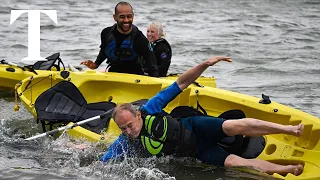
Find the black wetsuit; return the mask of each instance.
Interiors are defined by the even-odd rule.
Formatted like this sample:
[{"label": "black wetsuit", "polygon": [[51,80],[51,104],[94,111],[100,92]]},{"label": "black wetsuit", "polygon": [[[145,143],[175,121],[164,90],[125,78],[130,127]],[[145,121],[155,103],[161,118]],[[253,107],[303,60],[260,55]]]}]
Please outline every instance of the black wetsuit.
[{"label": "black wetsuit", "polygon": [[157,65],[160,77],[164,77],[166,76],[171,62],[172,52],[170,44],[164,39],[162,38],[152,42],[152,43],[155,56],[157,61]]},{"label": "black wetsuit", "polygon": [[146,38],[138,28],[133,25],[133,29],[131,33],[127,34],[122,34],[117,30],[116,25],[103,29],[101,33],[101,40],[100,51],[95,62],[98,67],[106,58],[108,59],[107,63],[108,63],[110,67],[109,72],[115,72],[135,74],[143,75],[144,73],[141,59],[143,59],[147,67],[151,70],[147,72],[149,76],[157,77],[159,76],[155,57],[151,45]]}]

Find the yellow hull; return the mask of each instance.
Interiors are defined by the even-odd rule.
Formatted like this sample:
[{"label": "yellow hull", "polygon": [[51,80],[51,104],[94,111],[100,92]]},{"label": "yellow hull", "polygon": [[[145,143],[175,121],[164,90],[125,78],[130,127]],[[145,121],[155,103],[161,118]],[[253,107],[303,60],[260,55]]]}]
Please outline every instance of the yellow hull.
[{"label": "yellow hull", "polygon": [[[165,110],[169,112],[175,107],[181,105],[196,107],[198,101],[206,110],[209,115],[217,116],[226,111],[232,109],[239,109],[243,111],[247,117],[255,118],[287,125],[296,125],[302,122],[305,126],[304,132],[301,137],[296,137],[282,134],[265,136],[266,144],[263,151],[257,158],[283,164],[287,164],[295,162],[304,164],[304,172],[299,176],[295,176],[291,174],[284,176],[277,174],[272,175],[275,177],[285,179],[320,179],[320,119],[298,110],[273,102],[269,104],[260,104],[258,98],[253,97],[216,88],[206,87],[200,87],[192,85],[172,101],[168,105]],[[102,73],[94,71],[88,71],[84,72],[70,73],[70,76],[65,79],[76,85],[89,103],[111,100],[117,104],[134,101],[139,99],[150,98],[163,89],[167,87],[173,82],[172,80],[148,77],[129,74],[109,73]],[[59,72],[53,72],[51,76],[35,76],[30,84],[28,89],[25,88],[29,82],[29,78],[23,80],[21,85],[18,89],[18,93],[22,101],[35,117],[34,102],[39,95],[46,90],[64,79],[60,76]],[[68,131],[71,135],[84,137],[91,141],[111,143],[120,133],[120,131],[112,120],[107,131],[101,135],[93,133],[79,126]]]},{"label": "yellow hull", "polygon": [[[14,89],[15,85],[25,78],[36,75],[35,74],[35,73],[28,71],[23,71],[21,68],[13,66],[2,64],[0,64],[0,87]],[[216,83],[214,77],[201,77],[197,79],[196,83],[200,85],[201,86],[205,86],[216,87]],[[41,70],[36,70],[37,74],[40,75],[48,75],[53,71]],[[168,79],[175,80],[178,76],[178,74],[174,75],[170,75],[167,77],[161,77],[164,79]],[[11,69],[9,71],[8,67],[9,68]],[[105,72],[103,73],[107,73],[109,72]]]},{"label": "yellow hull", "polygon": [[[15,85],[25,78],[35,75],[35,74],[29,71],[24,71],[20,68],[13,66],[6,65],[2,64],[0,64],[0,87],[14,89]],[[47,73],[48,74],[51,72],[49,71],[41,71],[41,74]],[[38,70],[37,71],[38,73]]]}]

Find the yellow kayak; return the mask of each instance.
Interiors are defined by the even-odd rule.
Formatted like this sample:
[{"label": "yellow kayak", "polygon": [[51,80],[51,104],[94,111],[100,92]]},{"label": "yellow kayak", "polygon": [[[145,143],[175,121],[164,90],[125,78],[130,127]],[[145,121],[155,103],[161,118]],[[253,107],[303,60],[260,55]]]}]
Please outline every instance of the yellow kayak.
[{"label": "yellow kayak", "polygon": [[[33,75],[35,75],[35,73],[19,68],[19,67],[2,64],[0,64],[0,86],[4,88],[14,89],[15,85],[22,80]],[[51,72],[49,71],[40,70],[44,72],[39,74],[45,74],[45,73],[49,74]]]},{"label": "yellow kayak", "polygon": [[[290,164],[294,162],[304,164],[304,170],[302,174],[298,176],[288,174],[285,176],[278,174],[273,174],[274,177],[284,179],[320,179],[320,119],[299,110],[279,104],[275,102],[268,102],[267,98],[262,99],[221,89],[208,87],[200,87],[192,84],[164,108],[166,112],[170,112],[174,108],[178,106],[191,106],[196,108],[200,104],[210,116],[218,116],[224,112],[233,109],[238,109],[243,111],[247,117],[255,118],[287,125],[289,124],[294,125],[301,123],[305,126],[303,135],[299,137],[288,135],[279,134],[275,135],[266,135],[259,139],[249,139],[248,147],[255,147],[244,149],[252,152],[257,158],[281,164]],[[150,98],[163,89],[169,86],[174,81],[169,79],[163,79],[129,74],[109,73],[103,73],[90,70],[85,72],[52,72],[46,75],[39,75],[24,79],[18,88],[17,92],[21,100],[32,114],[37,118],[37,112],[35,107],[39,103],[43,103],[39,107],[44,111],[51,109],[55,111],[62,107],[62,112],[68,111],[63,107],[70,102],[55,94],[54,98],[64,102],[62,104],[49,105],[37,100],[39,96],[49,101],[54,96],[47,96],[47,92],[51,92],[55,88],[67,81],[76,87],[80,93],[70,93],[85,98],[82,102],[87,106],[102,102],[106,102],[118,104],[136,101],[136,100]],[[68,133],[76,137],[85,137],[90,141],[112,143],[121,132],[111,118],[104,132],[98,133],[91,131],[79,126],[69,130]],[[64,90],[59,89],[60,94],[66,91],[72,91],[69,87]]]},{"label": "yellow kayak", "polygon": [[[45,76],[50,74],[52,70],[53,71],[57,71],[57,68],[50,68],[50,70],[44,70],[34,69],[34,72],[30,71],[30,68],[21,67],[23,66],[18,67],[14,65],[2,64],[0,64],[0,87],[5,88],[14,89],[15,85],[25,78],[36,75],[36,74]],[[193,84],[197,84],[199,86],[205,86],[216,87],[215,77],[203,77],[203,76],[198,78],[198,80]],[[167,76],[169,77],[162,77],[160,78],[176,80],[175,79],[180,75],[178,74],[171,74]],[[73,65],[67,65],[70,67],[64,69],[69,70],[73,68],[69,68]],[[62,67],[61,70],[63,70]],[[109,72],[104,72],[107,73]]]},{"label": "yellow kayak", "polygon": [[[31,76],[40,74],[42,75],[46,75],[50,73],[50,71],[59,71],[66,70],[64,64],[60,58],[60,53],[55,53],[50,56],[46,57],[47,60],[43,61],[38,61],[32,65],[20,65],[2,60],[0,62],[0,86],[1,88],[5,88],[14,89],[16,84],[20,82],[22,80],[26,78]],[[62,67],[59,66],[61,65]]]}]

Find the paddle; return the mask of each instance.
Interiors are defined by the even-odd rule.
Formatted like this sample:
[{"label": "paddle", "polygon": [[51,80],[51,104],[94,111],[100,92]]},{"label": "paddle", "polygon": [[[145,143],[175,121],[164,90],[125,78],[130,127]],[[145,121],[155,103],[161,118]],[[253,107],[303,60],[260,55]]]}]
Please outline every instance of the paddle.
[{"label": "paddle", "polygon": [[111,115],[112,111],[113,113],[114,108],[111,109],[104,113],[100,115],[89,118],[78,122],[71,125],[64,126],[57,129],[46,132],[32,137],[30,137],[24,140],[32,140],[42,137],[54,134],[55,133],[65,130],[70,129],[77,126],[87,123],[91,121],[95,121],[94,120],[106,118],[107,116]]},{"label": "paddle", "polygon": [[36,71],[31,68],[27,67],[20,66],[14,63],[10,62],[8,62],[3,59],[3,60],[0,61],[2,65],[3,64],[6,64],[12,66],[14,66],[20,68],[24,71],[27,70],[36,74],[37,75],[38,75]]}]

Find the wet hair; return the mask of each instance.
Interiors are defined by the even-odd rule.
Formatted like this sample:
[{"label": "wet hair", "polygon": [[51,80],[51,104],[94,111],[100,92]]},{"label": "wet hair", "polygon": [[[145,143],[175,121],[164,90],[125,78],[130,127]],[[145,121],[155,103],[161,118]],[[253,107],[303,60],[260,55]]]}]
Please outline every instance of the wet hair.
[{"label": "wet hair", "polygon": [[125,103],[123,104],[122,104],[116,107],[113,112],[112,115],[112,117],[115,121],[115,118],[119,112],[123,111],[124,110],[129,111],[135,118],[137,114],[137,111],[135,107],[130,103]]},{"label": "wet hair", "polygon": [[131,5],[132,4],[130,4],[127,2],[122,1],[122,2],[117,3],[115,7],[115,14],[117,14],[117,10],[118,6],[123,5],[125,5],[130,6],[130,7],[132,11],[133,14],[133,9]]},{"label": "wet hair", "polygon": [[147,28],[154,27],[158,30],[158,34],[160,38],[164,38],[166,35],[166,34],[163,29],[163,25],[161,23],[157,22],[153,22],[149,23]]}]

